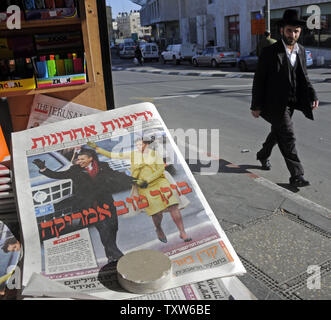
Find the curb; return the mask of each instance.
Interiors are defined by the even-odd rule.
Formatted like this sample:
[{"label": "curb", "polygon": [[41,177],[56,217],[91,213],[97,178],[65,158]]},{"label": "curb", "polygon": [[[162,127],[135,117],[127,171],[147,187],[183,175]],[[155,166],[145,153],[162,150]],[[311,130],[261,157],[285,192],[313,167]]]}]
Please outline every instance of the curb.
[{"label": "curb", "polygon": [[160,74],[173,75],[190,76],[211,77],[216,77],[237,78],[249,78],[253,79],[254,75],[255,74],[247,74],[232,72],[226,72],[222,73],[218,72],[213,73],[211,72],[207,72],[177,71],[170,71],[158,70],[138,69],[134,68],[118,67],[112,67],[112,71],[125,71],[138,72],[145,73]]},{"label": "curb", "polygon": [[[125,71],[156,74],[173,75],[187,76],[210,77],[214,77],[231,78],[235,78],[254,79],[254,73],[248,74],[250,73],[227,72],[204,72],[182,71],[167,71],[158,69],[154,70],[136,68],[126,67],[112,67],[112,71]],[[322,83],[326,82],[327,83],[331,82],[331,78],[315,78],[311,77],[310,80],[316,83]]]}]

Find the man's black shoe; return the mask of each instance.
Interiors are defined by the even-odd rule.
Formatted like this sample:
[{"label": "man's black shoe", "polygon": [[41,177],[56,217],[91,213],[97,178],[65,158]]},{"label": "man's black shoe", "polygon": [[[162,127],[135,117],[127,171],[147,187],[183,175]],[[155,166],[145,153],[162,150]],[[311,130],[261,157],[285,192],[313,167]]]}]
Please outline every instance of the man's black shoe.
[{"label": "man's black shoe", "polygon": [[262,167],[260,168],[263,170],[271,170],[271,165],[269,160],[267,159],[262,159],[264,160],[258,159],[261,163]]},{"label": "man's black shoe", "polygon": [[306,180],[302,177],[304,176],[299,176],[295,177],[291,177],[289,180],[291,186],[299,188],[297,187],[303,187],[308,186],[310,185],[309,181]]}]

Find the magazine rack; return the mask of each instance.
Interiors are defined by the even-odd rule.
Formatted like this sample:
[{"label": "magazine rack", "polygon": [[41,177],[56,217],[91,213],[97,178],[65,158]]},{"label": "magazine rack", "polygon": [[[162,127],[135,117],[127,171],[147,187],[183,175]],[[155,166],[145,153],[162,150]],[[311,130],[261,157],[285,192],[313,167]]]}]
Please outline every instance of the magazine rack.
[{"label": "magazine rack", "polygon": [[[28,120],[31,105],[35,94],[43,94],[84,105],[101,110],[113,109],[111,70],[108,35],[106,24],[106,10],[100,10],[100,5],[103,1],[91,0],[78,0],[80,13],[79,18],[71,19],[37,20],[23,21],[20,30],[8,30],[6,23],[0,23],[0,37],[16,35],[35,35],[33,34],[75,31],[81,30],[85,54],[86,64],[88,79],[86,83],[61,87],[45,88],[38,88],[29,90],[10,92],[4,92],[0,93],[0,97],[6,97],[9,105],[13,129],[13,131],[25,130]],[[100,28],[106,32],[100,33]]]}]

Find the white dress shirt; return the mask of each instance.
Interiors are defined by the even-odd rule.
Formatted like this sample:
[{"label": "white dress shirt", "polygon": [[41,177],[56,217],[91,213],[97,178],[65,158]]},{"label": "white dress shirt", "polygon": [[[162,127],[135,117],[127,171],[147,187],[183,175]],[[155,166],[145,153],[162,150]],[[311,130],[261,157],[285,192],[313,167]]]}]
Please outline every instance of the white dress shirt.
[{"label": "white dress shirt", "polygon": [[294,67],[295,63],[296,63],[297,55],[299,52],[299,47],[297,43],[295,43],[294,47],[292,51],[292,53],[288,48],[283,40],[282,39],[283,45],[284,45],[287,56],[289,59],[292,66]]}]

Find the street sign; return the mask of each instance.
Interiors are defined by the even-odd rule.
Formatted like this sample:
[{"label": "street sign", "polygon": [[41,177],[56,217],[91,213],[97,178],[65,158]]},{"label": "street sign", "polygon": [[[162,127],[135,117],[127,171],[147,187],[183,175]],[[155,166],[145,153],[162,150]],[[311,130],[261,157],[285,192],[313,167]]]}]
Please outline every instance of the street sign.
[{"label": "street sign", "polygon": [[266,26],[265,19],[253,19],[255,20],[251,20],[251,34],[254,35],[264,34],[264,33],[266,30]]}]

